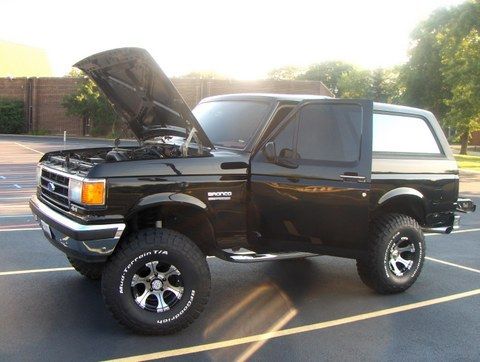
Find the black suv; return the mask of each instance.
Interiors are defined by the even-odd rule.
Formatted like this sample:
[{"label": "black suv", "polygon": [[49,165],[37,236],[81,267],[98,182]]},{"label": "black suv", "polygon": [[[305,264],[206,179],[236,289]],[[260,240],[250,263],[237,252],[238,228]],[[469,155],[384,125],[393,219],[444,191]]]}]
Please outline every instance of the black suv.
[{"label": "black suv", "polygon": [[88,74],[108,98],[139,140],[139,146],[122,146],[58,151],[45,154],[38,165],[38,190],[29,203],[50,242],[65,253],[75,269],[91,279],[102,278],[102,292],[109,309],[121,323],[140,333],[165,334],[181,330],[198,316],[207,302],[210,288],[210,274],[206,256],[214,256],[227,261],[242,263],[326,255],[356,259],[359,275],[366,285],[380,293],[401,293],[413,284],[421,271],[425,255],[424,231],[448,233],[458,226],[456,211],[472,211],[476,208],[470,200],[458,199],[459,179],[457,166],[443,133],[432,113],[423,110],[356,99],[336,99],[307,95],[245,94],[217,96],[205,99],[191,112],[172,84],[148,53],[141,49],[128,48],[103,52],[80,61],[76,66]]}]

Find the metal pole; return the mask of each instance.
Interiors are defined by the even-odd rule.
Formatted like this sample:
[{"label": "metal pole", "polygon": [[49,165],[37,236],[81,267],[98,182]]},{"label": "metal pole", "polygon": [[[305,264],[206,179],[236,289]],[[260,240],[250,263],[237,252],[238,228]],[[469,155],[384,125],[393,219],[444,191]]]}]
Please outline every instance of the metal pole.
[{"label": "metal pole", "polygon": [[66,146],[66,134],[67,134],[65,130],[63,133],[63,147],[65,150]]}]

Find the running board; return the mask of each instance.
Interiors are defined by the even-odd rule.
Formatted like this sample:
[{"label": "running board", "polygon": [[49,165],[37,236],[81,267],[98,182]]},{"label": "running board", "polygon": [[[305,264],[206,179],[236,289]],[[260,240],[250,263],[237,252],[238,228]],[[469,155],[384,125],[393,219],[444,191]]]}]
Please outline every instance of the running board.
[{"label": "running board", "polygon": [[258,254],[250,251],[246,252],[232,253],[223,251],[223,259],[229,261],[239,263],[249,263],[278,260],[298,258],[302,258],[318,256],[320,254],[316,254],[304,252],[275,253],[262,254]]}]

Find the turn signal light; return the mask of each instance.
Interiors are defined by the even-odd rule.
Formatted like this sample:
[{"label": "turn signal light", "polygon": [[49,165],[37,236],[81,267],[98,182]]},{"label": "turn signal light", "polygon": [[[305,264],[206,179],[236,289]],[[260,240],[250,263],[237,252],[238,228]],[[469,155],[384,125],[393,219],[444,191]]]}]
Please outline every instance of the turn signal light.
[{"label": "turn signal light", "polygon": [[102,179],[102,181],[85,181],[83,182],[81,203],[87,205],[103,205],[105,202],[105,183]]}]

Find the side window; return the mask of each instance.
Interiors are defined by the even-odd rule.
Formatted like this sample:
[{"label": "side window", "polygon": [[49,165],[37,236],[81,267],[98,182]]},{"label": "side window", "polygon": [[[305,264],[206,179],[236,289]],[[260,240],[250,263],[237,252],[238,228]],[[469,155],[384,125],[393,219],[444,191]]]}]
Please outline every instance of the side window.
[{"label": "side window", "polygon": [[425,154],[440,155],[441,151],[435,138],[431,130],[424,119],[418,117],[388,114],[373,113],[373,152],[398,153],[408,153]]},{"label": "side window", "polygon": [[283,158],[293,158],[294,152],[294,147],[295,135],[297,128],[297,118],[295,117],[289,121],[287,125],[284,126],[274,138],[276,152],[278,157]]},{"label": "side window", "polygon": [[299,115],[299,125],[297,147],[297,155],[300,159],[305,160],[344,162],[353,162],[359,160],[360,156],[361,133],[362,127],[362,109],[360,105],[356,104],[311,104],[302,108]]}]

